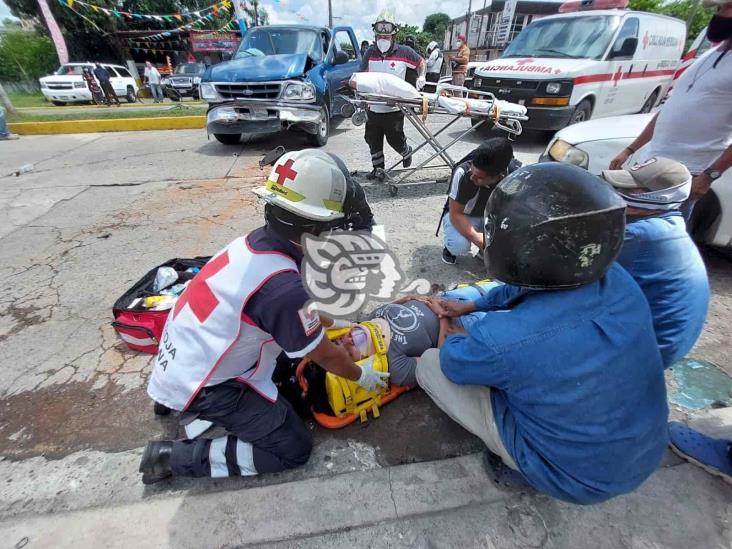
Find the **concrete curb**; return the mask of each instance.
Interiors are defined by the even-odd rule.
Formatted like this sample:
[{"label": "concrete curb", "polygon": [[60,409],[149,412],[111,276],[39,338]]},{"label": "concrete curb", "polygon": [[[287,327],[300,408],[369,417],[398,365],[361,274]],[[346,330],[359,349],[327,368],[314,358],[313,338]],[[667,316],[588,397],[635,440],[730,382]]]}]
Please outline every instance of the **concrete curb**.
[{"label": "concrete curb", "polygon": [[[26,107],[17,107],[17,110],[23,112],[32,112],[40,110],[52,110],[61,112],[72,109],[92,111],[93,110],[105,110],[108,108],[105,104],[99,105],[85,105],[81,104],[77,105],[71,104],[72,105],[56,106],[50,103],[46,106]],[[144,108],[150,108],[173,107],[182,104],[178,102],[150,103],[143,103],[138,102],[134,103],[121,103],[120,108],[129,108],[134,110]],[[208,103],[204,101],[185,101],[181,103],[186,106],[204,106]]]},{"label": "concrete curb", "polygon": [[111,119],[73,120],[38,122],[21,122],[8,124],[9,130],[14,133],[22,135],[64,134],[137,131],[156,130],[191,129],[201,129],[206,127],[206,116],[198,116],[163,117],[141,118]]},{"label": "concrete curb", "polygon": [[195,491],[166,498],[148,497],[134,504],[14,518],[0,523],[0,538],[14,543],[27,537],[33,547],[156,547],[217,547],[259,544],[325,534],[459,508],[469,505],[491,503],[510,497],[511,493],[499,491],[486,474],[479,455],[308,479],[303,481],[224,492],[202,494]]}]

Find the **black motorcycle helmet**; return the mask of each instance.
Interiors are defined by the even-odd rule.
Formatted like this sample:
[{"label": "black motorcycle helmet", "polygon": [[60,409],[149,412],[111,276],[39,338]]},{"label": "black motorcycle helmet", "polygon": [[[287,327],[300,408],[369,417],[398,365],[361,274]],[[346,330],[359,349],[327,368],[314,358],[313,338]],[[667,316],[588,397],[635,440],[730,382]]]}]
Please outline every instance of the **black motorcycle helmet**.
[{"label": "black motorcycle helmet", "polygon": [[504,179],[493,191],[486,205],[484,220],[484,235],[485,239],[484,260],[489,276],[506,283],[536,289],[552,289],[571,288],[594,282],[603,277],[617,256],[623,243],[625,223],[625,204],[608,184],[585,170],[573,165],[549,162],[531,165],[517,170]]}]

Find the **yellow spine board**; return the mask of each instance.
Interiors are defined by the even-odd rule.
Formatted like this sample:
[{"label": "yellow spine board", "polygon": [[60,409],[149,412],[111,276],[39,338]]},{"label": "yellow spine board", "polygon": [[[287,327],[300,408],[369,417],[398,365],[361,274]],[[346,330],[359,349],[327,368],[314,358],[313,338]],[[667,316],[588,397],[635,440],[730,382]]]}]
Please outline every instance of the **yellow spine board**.
[{"label": "yellow spine board", "polygon": [[[367,391],[354,382],[327,372],[325,381],[328,400],[331,408],[336,416],[340,417],[346,414],[354,414],[360,417],[362,422],[367,421],[367,410],[372,410],[374,417],[379,417],[379,407],[381,403],[381,396],[388,391],[384,388],[379,388],[373,391]],[[383,335],[377,325],[367,321],[360,324],[369,330],[376,351],[373,366],[376,371],[388,372],[387,348]],[[351,329],[328,330],[327,335],[331,340],[344,335]],[[371,357],[355,362],[360,365]]]}]

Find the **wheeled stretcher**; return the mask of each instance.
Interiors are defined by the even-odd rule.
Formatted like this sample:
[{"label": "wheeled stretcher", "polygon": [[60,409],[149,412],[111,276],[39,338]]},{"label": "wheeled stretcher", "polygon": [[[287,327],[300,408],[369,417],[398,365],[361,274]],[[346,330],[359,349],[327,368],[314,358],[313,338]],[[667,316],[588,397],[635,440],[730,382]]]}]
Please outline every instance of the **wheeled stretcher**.
[{"label": "wheeled stretcher", "polygon": [[[425,141],[412,149],[412,155],[424,147],[429,145],[434,151],[427,159],[408,169],[396,170],[402,159],[385,169],[383,180],[389,184],[390,195],[395,196],[398,192],[397,185],[438,157],[443,161],[443,165],[452,169],[456,163],[449,154],[447,150],[487,123],[516,137],[522,133],[522,121],[528,120],[524,106],[497,99],[493,94],[447,84],[439,84],[435,94],[421,93],[410,85],[398,80],[392,80],[390,75],[376,75],[372,73],[356,73],[353,79],[355,83],[355,97],[349,99],[356,109],[351,119],[356,126],[366,122],[369,108],[378,105],[398,108]],[[463,118],[471,118],[472,126],[444,145],[437,137]],[[447,120],[437,131],[432,131],[427,124],[429,115],[444,115],[440,121]]]}]

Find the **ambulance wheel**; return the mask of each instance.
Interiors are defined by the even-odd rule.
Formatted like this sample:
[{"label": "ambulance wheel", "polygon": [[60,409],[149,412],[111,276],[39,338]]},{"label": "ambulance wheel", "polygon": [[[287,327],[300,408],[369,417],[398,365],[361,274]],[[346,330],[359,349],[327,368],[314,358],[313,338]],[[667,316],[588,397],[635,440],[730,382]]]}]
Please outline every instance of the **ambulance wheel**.
[{"label": "ambulance wheel", "polygon": [[640,109],[639,114],[643,113],[643,114],[651,112],[656,103],[658,98],[659,92],[658,90],[654,90],[654,91],[649,97]]},{"label": "ambulance wheel", "polygon": [[154,414],[157,416],[165,416],[170,414],[171,410],[171,409],[160,403],[156,402],[154,404]]},{"label": "ambulance wheel", "polygon": [[241,140],[241,134],[214,134],[214,137],[221,143],[225,145],[238,145]]},{"label": "ambulance wheel", "polygon": [[491,131],[494,126],[494,122],[490,120],[486,120],[485,118],[475,118],[471,117],[471,126],[474,127],[478,125],[481,121],[485,122],[477,128],[476,132],[481,133],[487,133]]},{"label": "ambulance wheel", "polygon": [[394,184],[390,184],[389,187],[389,192],[390,196],[394,197],[398,195],[398,187]]},{"label": "ambulance wheel", "polygon": [[578,105],[573,114],[569,124],[570,125],[582,122],[589,120],[592,112],[592,103],[588,100],[582,100]]},{"label": "ambulance wheel", "polygon": [[315,146],[320,147],[324,146],[328,141],[330,130],[330,122],[329,113],[327,107],[323,106],[320,112],[320,117],[315,134],[308,134],[308,139],[309,143]]},{"label": "ambulance wheel", "polygon": [[52,104],[56,106],[65,106],[66,104],[66,102],[60,101],[52,101]]}]

